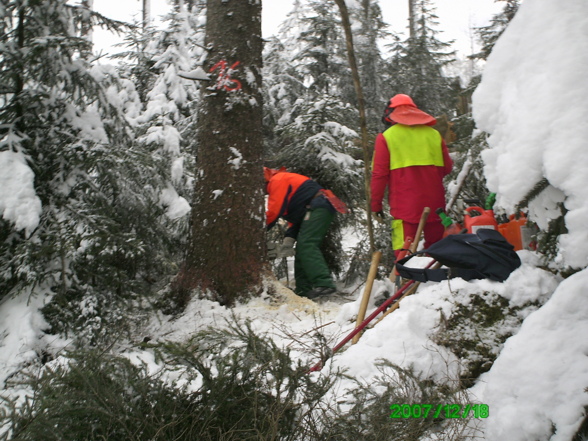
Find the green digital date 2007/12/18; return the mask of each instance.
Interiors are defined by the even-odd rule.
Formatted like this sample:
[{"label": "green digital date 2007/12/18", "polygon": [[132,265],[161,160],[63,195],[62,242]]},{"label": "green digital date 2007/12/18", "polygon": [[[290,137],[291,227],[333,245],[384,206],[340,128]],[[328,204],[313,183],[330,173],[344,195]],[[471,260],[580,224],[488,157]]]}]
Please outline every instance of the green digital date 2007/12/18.
[{"label": "green digital date 2007/12/18", "polygon": [[398,419],[405,418],[426,418],[430,416],[434,418],[444,417],[447,418],[466,418],[472,416],[475,418],[487,418],[489,415],[489,406],[486,404],[468,404],[464,405],[458,404],[439,404],[435,405],[429,404],[395,404],[389,407],[392,412],[389,418],[394,418]]}]

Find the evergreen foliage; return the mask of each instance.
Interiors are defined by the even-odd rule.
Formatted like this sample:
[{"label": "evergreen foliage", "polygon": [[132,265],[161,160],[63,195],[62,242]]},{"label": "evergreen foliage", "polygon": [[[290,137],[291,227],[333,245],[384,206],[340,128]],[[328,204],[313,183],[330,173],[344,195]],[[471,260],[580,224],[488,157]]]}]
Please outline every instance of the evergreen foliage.
[{"label": "evergreen foliage", "polygon": [[311,96],[329,95],[352,96],[353,88],[345,54],[345,42],[342,28],[338,20],[337,15],[332,13],[336,6],[332,0],[307,0],[307,8],[300,21],[301,29],[298,39],[301,50],[295,58],[301,70]]},{"label": "evergreen foliage", "polygon": [[[377,1],[371,0],[363,0],[350,9],[351,20],[359,30],[354,36],[354,43],[364,96],[366,103],[366,117],[369,130],[373,132],[377,131],[381,123],[381,109],[380,103],[384,103],[390,98],[387,94],[387,85],[384,80],[385,76],[381,74],[386,68],[380,48],[380,43],[391,36],[387,30],[388,25],[383,21],[381,9]],[[353,107],[357,107],[355,96],[350,102]]]},{"label": "evergreen foliage", "polygon": [[[484,164],[481,156],[481,152],[488,147],[486,133],[479,133],[474,136],[474,123],[470,113],[458,117],[453,120],[453,129],[456,135],[456,140],[451,146],[454,156],[454,167],[452,173],[446,177],[449,193],[459,193],[459,200],[464,200],[481,201],[478,203],[483,205],[489,194],[483,172],[483,168]],[[464,207],[460,204],[454,204],[450,209],[450,215],[456,219],[460,218]]]},{"label": "evergreen foliage", "polygon": [[66,358],[60,358],[50,367],[46,367],[42,376],[29,381],[35,394],[19,406],[13,403],[12,413],[5,419],[10,428],[2,439],[8,440],[116,440],[164,440],[211,439],[197,436],[201,429],[193,416],[197,411],[196,395],[177,385],[167,383],[161,374],[151,375],[144,366],[133,365],[128,359],[94,349],[72,353]]},{"label": "evergreen foliage", "polygon": [[[85,317],[87,298],[94,306],[116,309],[117,301],[149,290],[150,281],[171,270],[173,250],[160,196],[169,175],[161,160],[135,145],[133,128],[123,112],[134,106],[127,106],[136,94],[132,83],[121,81],[116,71],[108,66],[93,65],[81,56],[89,51],[89,41],[77,35],[74,24],[81,9],[68,6],[65,1],[23,2],[14,0],[7,3],[4,26],[8,40],[2,47],[3,68],[0,73],[2,83],[6,88],[0,110],[2,129],[2,150],[11,151],[25,158],[35,177],[35,192],[42,205],[38,226],[31,232],[21,232],[5,220],[0,221],[2,231],[0,283],[2,293],[47,292],[55,294],[54,303],[70,311],[73,317]],[[61,322],[68,328],[74,324],[50,317],[55,332],[63,329],[56,325]],[[99,316],[108,316],[107,312],[93,311]],[[108,332],[103,322],[100,332]]]},{"label": "evergreen foliage", "polygon": [[[197,81],[184,79],[180,76],[192,71],[205,55],[203,48],[204,40],[204,30],[201,24],[206,10],[200,5],[196,5],[189,10],[177,4],[166,18],[167,27],[155,33],[148,29],[147,36],[151,36],[146,46],[138,46],[135,53],[129,53],[136,61],[124,69],[130,78],[136,78],[144,88],[140,93],[143,98],[141,111],[134,121],[136,125],[137,144],[164,163],[168,167],[166,187],[162,195],[162,203],[166,206],[168,217],[177,221],[179,228],[174,233],[175,238],[186,238],[188,231],[188,220],[185,215],[188,210],[188,201],[192,198],[195,157],[192,142],[195,136],[195,127],[197,119],[198,87]],[[179,200],[183,201],[179,207],[174,207],[174,203]],[[181,240],[183,248],[188,244],[185,240]],[[140,37],[132,40],[141,41]]]},{"label": "evergreen foliage", "polygon": [[[324,187],[330,189],[352,209],[353,214],[337,217],[326,238],[324,245],[325,256],[332,271],[339,273],[346,265],[341,246],[342,228],[359,220],[365,204],[362,152],[357,131],[359,125],[355,93],[347,61],[345,42],[342,29],[337,14],[332,14],[334,2],[305,1],[295,3],[294,10],[288,15],[288,26],[283,28],[281,42],[274,41],[266,52],[265,73],[266,88],[264,97],[266,104],[265,131],[270,134],[266,163],[274,167],[285,166],[291,171],[309,176]],[[361,41],[365,57],[360,60],[363,70],[379,67],[379,51],[376,43],[383,25],[380,20],[379,9],[369,2],[364,2],[353,14],[362,15],[362,27],[371,29],[374,33],[369,39]],[[288,51],[282,54],[277,51],[282,48]]]},{"label": "evergreen foliage", "polygon": [[[458,392],[457,383],[426,380],[385,360],[379,362],[380,375],[372,385],[359,382],[347,392],[345,400],[334,403],[331,394],[344,374],[335,372],[315,377],[307,374],[308,366],[293,360],[291,350],[278,347],[269,336],[256,334],[249,323],[240,323],[236,318],[222,330],[202,331],[186,343],[143,344],[143,349],[152,349],[161,370],[151,373],[146,364],[113,354],[107,349],[90,349],[70,352],[45,365],[42,375],[30,377],[27,381],[33,393],[20,403],[6,402],[9,411],[0,419],[7,428],[0,439],[7,441],[86,440],[120,439],[129,440],[202,440],[206,441],[255,440],[310,441],[321,439],[355,440],[360,439],[389,440],[415,440],[434,433],[452,439],[469,420],[445,420],[444,416],[421,418],[390,418],[393,405],[429,403],[433,408],[446,403],[471,402],[464,393]],[[319,358],[325,342],[319,334],[314,337],[314,358]]]},{"label": "evergreen foliage", "polygon": [[295,112],[299,114],[292,123],[281,128],[278,132],[285,145],[280,153],[276,157],[275,162],[285,164],[293,171],[310,176],[326,188],[332,189],[337,195],[350,204],[356,206],[360,204],[358,198],[360,190],[358,183],[363,162],[356,158],[359,154],[359,150],[355,144],[357,132],[349,128],[356,116],[356,111],[346,104],[335,101],[330,96],[324,96],[310,102],[301,103],[295,108]]},{"label": "evergreen foliage", "polygon": [[[567,210],[562,202],[558,206],[561,215],[549,221],[547,229],[539,233],[538,250],[542,252],[545,256],[546,261],[552,261],[557,256],[559,251],[558,244],[559,237],[563,234],[567,234],[568,230],[565,221],[565,216],[568,210]],[[568,276],[577,271],[577,269],[567,268],[562,271],[562,275]]]},{"label": "evergreen foliage", "polygon": [[343,441],[366,440],[384,441],[388,440],[407,441],[427,439],[431,436],[441,439],[462,439],[459,434],[464,430],[467,420],[445,420],[444,414],[435,418],[435,412],[429,412],[427,417],[413,418],[397,417],[403,413],[396,413],[403,406],[419,405],[423,403],[431,404],[433,409],[448,402],[457,403],[461,401],[468,402],[466,394],[457,393],[459,383],[437,383],[422,378],[409,369],[404,369],[385,360],[379,360],[378,367],[380,374],[372,383],[368,384],[358,381],[356,387],[350,390],[345,401],[340,402],[337,411],[326,425],[321,439],[335,439]]},{"label": "evergreen foliage", "polygon": [[282,144],[279,136],[276,132],[277,128],[291,123],[294,117],[294,109],[305,94],[306,90],[304,83],[304,78],[300,75],[296,65],[293,60],[292,52],[288,50],[288,42],[278,38],[272,38],[266,44],[264,51],[263,87],[264,111],[264,133],[265,157],[271,159],[280,151]]},{"label": "evergreen foliage", "polygon": [[[359,151],[355,144],[358,134],[344,123],[352,124],[352,119],[357,113],[349,106],[335,100],[329,96],[317,97],[314,101],[300,103],[294,110],[298,115],[291,124],[286,125],[277,132],[285,145],[273,160],[278,164],[285,165],[290,171],[302,174],[315,180],[323,187],[331,190],[351,208],[362,207],[362,173],[363,161],[354,158],[360,156]],[[329,230],[324,245],[327,260],[331,269],[336,272],[341,272],[343,259],[341,243],[342,226],[351,222],[352,217],[348,215],[337,215],[334,223]]]},{"label": "evergreen foliage", "polygon": [[136,440],[261,440],[310,440],[321,439],[318,417],[329,409],[325,396],[339,376],[336,372],[315,380],[306,373],[306,367],[293,361],[289,351],[279,348],[266,336],[254,334],[249,324],[239,324],[235,321],[225,330],[204,331],[185,344],[165,344],[154,348],[167,370],[175,373],[177,380],[171,380],[163,374],[164,370],[154,374],[148,372],[146,366],[133,364],[128,359],[95,349],[71,353],[47,366],[43,375],[30,381],[34,394],[19,407],[13,403],[11,414],[5,417],[11,428],[5,440],[94,440],[113,439]]},{"label": "evergreen foliage", "polygon": [[[458,195],[460,201],[466,200],[477,201],[482,205],[489,194],[483,170],[484,164],[481,155],[482,151],[488,148],[487,133],[476,132],[475,122],[472,116],[470,106],[472,94],[481,80],[481,76],[477,75],[471,79],[469,84],[462,90],[460,85],[456,90],[457,94],[456,98],[458,115],[452,119],[452,127],[457,139],[451,144],[451,148],[454,153],[454,169],[451,175],[446,178],[449,183],[449,191],[454,201]],[[476,29],[477,35],[482,45],[482,50],[478,53],[471,56],[471,58],[486,60],[498,38],[506,28],[518,9],[519,0],[496,0],[506,2],[504,10],[492,19],[489,26]],[[461,212],[464,207],[460,203],[451,207],[452,215],[458,220],[461,216]]]},{"label": "evergreen foliage", "polygon": [[416,5],[415,34],[410,36],[404,41],[399,42],[393,46],[394,54],[390,60],[388,69],[389,77],[389,98],[398,93],[402,93],[410,95],[418,107],[436,116],[447,114],[453,117],[454,111],[453,104],[454,100],[450,79],[446,78],[443,72],[443,67],[454,60],[454,52],[449,50],[452,42],[443,42],[436,37],[440,33],[435,28],[438,23],[431,0],[417,0]]},{"label": "evergreen foliage", "polygon": [[463,297],[459,291],[455,293],[456,305],[449,316],[442,315],[440,328],[432,338],[436,343],[447,347],[461,360],[459,378],[463,387],[468,388],[473,386],[480,375],[489,370],[500,352],[503,344],[509,337],[515,334],[520,327],[524,318],[531,312],[537,309],[540,305],[528,302],[520,306],[514,306],[505,298],[494,292],[482,292]]},{"label": "evergreen foliage", "polygon": [[504,7],[501,12],[492,18],[489,25],[477,29],[477,33],[482,45],[480,52],[474,54],[473,58],[478,58],[486,60],[490,54],[496,42],[515,15],[522,0],[495,0],[495,1],[504,3]]}]

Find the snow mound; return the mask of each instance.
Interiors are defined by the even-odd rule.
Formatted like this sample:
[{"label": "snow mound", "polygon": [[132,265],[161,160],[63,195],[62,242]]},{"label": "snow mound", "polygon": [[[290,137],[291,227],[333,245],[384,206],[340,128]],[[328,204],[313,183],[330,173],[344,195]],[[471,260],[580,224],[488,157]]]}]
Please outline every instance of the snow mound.
[{"label": "snow mound", "polygon": [[588,269],[570,277],[561,283],[548,302],[525,320],[519,332],[508,340],[489,372],[481,377],[475,393],[490,407],[490,415],[486,422],[486,441],[508,440],[513,441],[539,440],[567,441],[572,439],[585,417],[585,408],[588,404],[588,327],[588,304],[585,297],[585,288],[588,284]]}]

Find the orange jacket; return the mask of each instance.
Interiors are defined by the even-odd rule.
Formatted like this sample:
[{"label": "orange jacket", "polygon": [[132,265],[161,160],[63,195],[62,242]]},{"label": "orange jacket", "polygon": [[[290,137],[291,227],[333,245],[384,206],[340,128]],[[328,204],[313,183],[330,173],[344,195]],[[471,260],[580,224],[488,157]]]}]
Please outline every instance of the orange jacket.
[{"label": "orange jacket", "polygon": [[319,184],[307,177],[299,174],[286,172],[281,172],[274,175],[267,184],[267,191],[269,196],[266,214],[266,224],[268,229],[272,227],[281,216],[291,224],[296,225],[301,223],[306,212],[306,207],[322,187]]}]

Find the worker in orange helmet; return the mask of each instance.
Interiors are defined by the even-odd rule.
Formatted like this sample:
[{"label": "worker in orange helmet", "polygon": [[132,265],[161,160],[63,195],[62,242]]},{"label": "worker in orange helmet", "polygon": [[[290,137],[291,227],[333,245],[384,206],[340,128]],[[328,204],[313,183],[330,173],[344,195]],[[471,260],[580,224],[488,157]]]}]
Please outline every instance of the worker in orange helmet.
[{"label": "worker in orange helmet", "polygon": [[392,219],[392,246],[397,257],[407,237],[414,239],[423,210],[426,206],[432,210],[424,228],[425,248],[443,238],[444,228],[435,210],[445,206],[445,190],[442,179],[451,172],[453,164],[446,145],[439,132],[431,127],[436,124],[436,119],[418,108],[410,96],[403,94],[396,94],[387,105],[382,120],[386,126],[386,130],[377,135],[372,166],[371,191],[371,209],[377,220],[383,220],[383,196],[388,188],[388,198]]},{"label": "worker in orange helmet", "polygon": [[[266,217],[267,229],[272,228],[280,217],[288,221],[289,227],[275,257],[295,256],[294,266],[296,285],[295,292],[299,295],[312,299],[330,295],[336,293],[336,288],[329,269],[320,249],[320,246],[337,211],[345,212],[344,204],[328,190],[324,190],[317,182],[303,175],[288,172],[283,168],[279,170],[264,168],[264,175],[266,183],[266,192],[269,196]],[[294,243],[297,247],[294,252]]]}]

